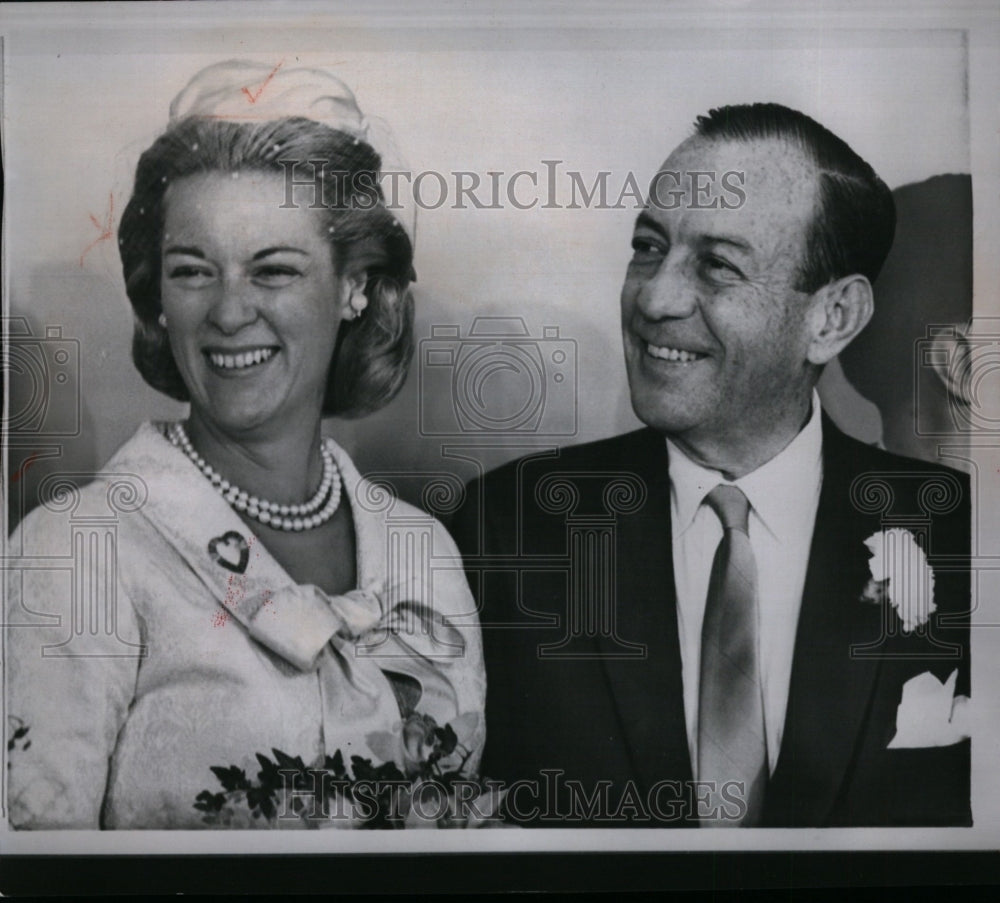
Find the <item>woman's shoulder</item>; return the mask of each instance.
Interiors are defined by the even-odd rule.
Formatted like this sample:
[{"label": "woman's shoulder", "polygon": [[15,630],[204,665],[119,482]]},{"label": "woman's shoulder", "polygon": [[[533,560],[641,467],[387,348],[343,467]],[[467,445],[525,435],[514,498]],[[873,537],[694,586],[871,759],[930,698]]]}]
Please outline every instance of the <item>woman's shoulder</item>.
[{"label": "woman's shoulder", "polygon": [[51,473],[38,486],[38,505],[26,515],[11,535],[10,546],[15,555],[19,549],[29,554],[40,546],[66,543],[62,530],[68,523],[110,521],[135,513],[141,509],[148,496],[147,478],[166,444],[156,425],[146,421],[116,450],[103,467],[89,474],[80,471]]}]

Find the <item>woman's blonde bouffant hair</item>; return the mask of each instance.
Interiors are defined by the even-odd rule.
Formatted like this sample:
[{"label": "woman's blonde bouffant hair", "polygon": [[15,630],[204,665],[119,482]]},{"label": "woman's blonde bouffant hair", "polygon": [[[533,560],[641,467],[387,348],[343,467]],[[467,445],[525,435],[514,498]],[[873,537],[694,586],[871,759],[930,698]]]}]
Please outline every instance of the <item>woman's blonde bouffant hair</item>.
[{"label": "woman's blonde bouffant hair", "polygon": [[171,184],[187,176],[209,173],[274,172],[297,182],[313,178],[319,202],[309,201],[323,221],[323,234],[328,237],[337,273],[364,261],[368,305],[362,317],[341,322],[330,369],[322,413],[347,417],[363,416],[389,403],[403,384],[412,354],[413,306],[410,284],[414,278],[411,240],[384,204],[378,182],[381,159],[369,144],[311,119],[293,118],[250,124],[191,116],[173,125],[139,159],[133,193],[120,222],[119,245],[127,293],[135,313],[133,361],[147,383],[176,400],[189,401],[187,388],[174,361],[166,329],[159,323],[161,262],[166,192]]}]

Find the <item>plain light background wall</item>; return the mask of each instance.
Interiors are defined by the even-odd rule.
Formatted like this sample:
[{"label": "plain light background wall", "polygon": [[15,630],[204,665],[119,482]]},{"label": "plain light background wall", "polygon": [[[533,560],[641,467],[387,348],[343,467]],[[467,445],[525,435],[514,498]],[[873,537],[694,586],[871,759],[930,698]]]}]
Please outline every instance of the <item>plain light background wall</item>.
[{"label": "plain light background wall", "polygon": [[[421,342],[438,325],[458,326],[464,336],[477,315],[521,316],[534,337],[553,326],[576,360],[575,411],[552,395],[547,423],[558,422],[561,436],[487,433],[472,438],[511,446],[473,455],[489,465],[533,446],[594,439],[634,428],[618,334],[618,300],[636,208],[630,195],[624,209],[569,209],[567,170],[579,171],[588,186],[604,170],[613,200],[631,172],[643,190],[668,152],[688,134],[695,115],[721,104],[770,100],[804,110],[848,141],[894,188],[940,174],[970,171],[966,44],[961,31],[633,28],[372,29],[328,16],[288,30],[246,22],[200,27],[175,21],[173,27],[113,28],[106,17],[89,27],[32,32],[8,42],[4,97],[7,198],[6,245],[10,316],[28,318],[36,336],[54,326],[79,345],[80,436],[60,440],[58,457],[34,462],[25,492],[48,470],[96,470],[143,420],[178,417],[184,409],[145,386],[130,362],[131,313],[122,283],[115,236],[138,156],[166,124],[168,103],[197,70],[233,56],[275,65],[328,67],[353,87],[363,111],[386,119],[411,170],[442,172],[451,186],[446,204],[417,213],[416,354],[408,383],[393,405],[364,421],[327,425],[367,470],[424,473],[398,488],[416,501],[427,474],[445,469],[470,477],[467,467],[442,460],[442,446],[471,440],[421,435],[421,416],[436,424],[453,418],[449,391],[420,391]],[[502,172],[505,180],[521,169],[539,174],[538,208],[455,209],[455,171]],[[872,441],[878,438],[878,413],[842,383],[827,392],[831,405],[856,433]],[[559,209],[544,209],[546,164],[557,160]],[[52,391],[49,418],[68,417],[75,399]],[[30,431],[17,437],[23,460],[33,442]],[[429,179],[424,196],[433,201],[437,190]],[[525,387],[507,374],[514,393]],[[520,195],[534,196],[522,180]]]}]

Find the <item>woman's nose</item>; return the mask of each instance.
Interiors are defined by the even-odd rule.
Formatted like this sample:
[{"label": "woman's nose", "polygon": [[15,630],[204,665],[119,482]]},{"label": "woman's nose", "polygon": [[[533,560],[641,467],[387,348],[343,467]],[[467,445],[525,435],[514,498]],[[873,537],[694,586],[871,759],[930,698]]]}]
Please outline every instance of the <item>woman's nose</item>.
[{"label": "woman's nose", "polygon": [[216,299],[209,312],[209,321],[225,334],[234,334],[257,318],[258,314],[252,286],[238,276],[224,278]]}]

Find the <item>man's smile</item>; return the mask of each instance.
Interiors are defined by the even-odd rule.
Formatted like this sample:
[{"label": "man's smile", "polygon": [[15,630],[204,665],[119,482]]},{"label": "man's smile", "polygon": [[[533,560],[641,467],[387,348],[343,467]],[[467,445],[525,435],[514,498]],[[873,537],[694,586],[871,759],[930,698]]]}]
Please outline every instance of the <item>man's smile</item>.
[{"label": "man's smile", "polygon": [[645,347],[646,354],[656,359],[685,364],[694,362],[708,356],[705,354],[668,346],[656,345],[652,343],[646,342]]}]

